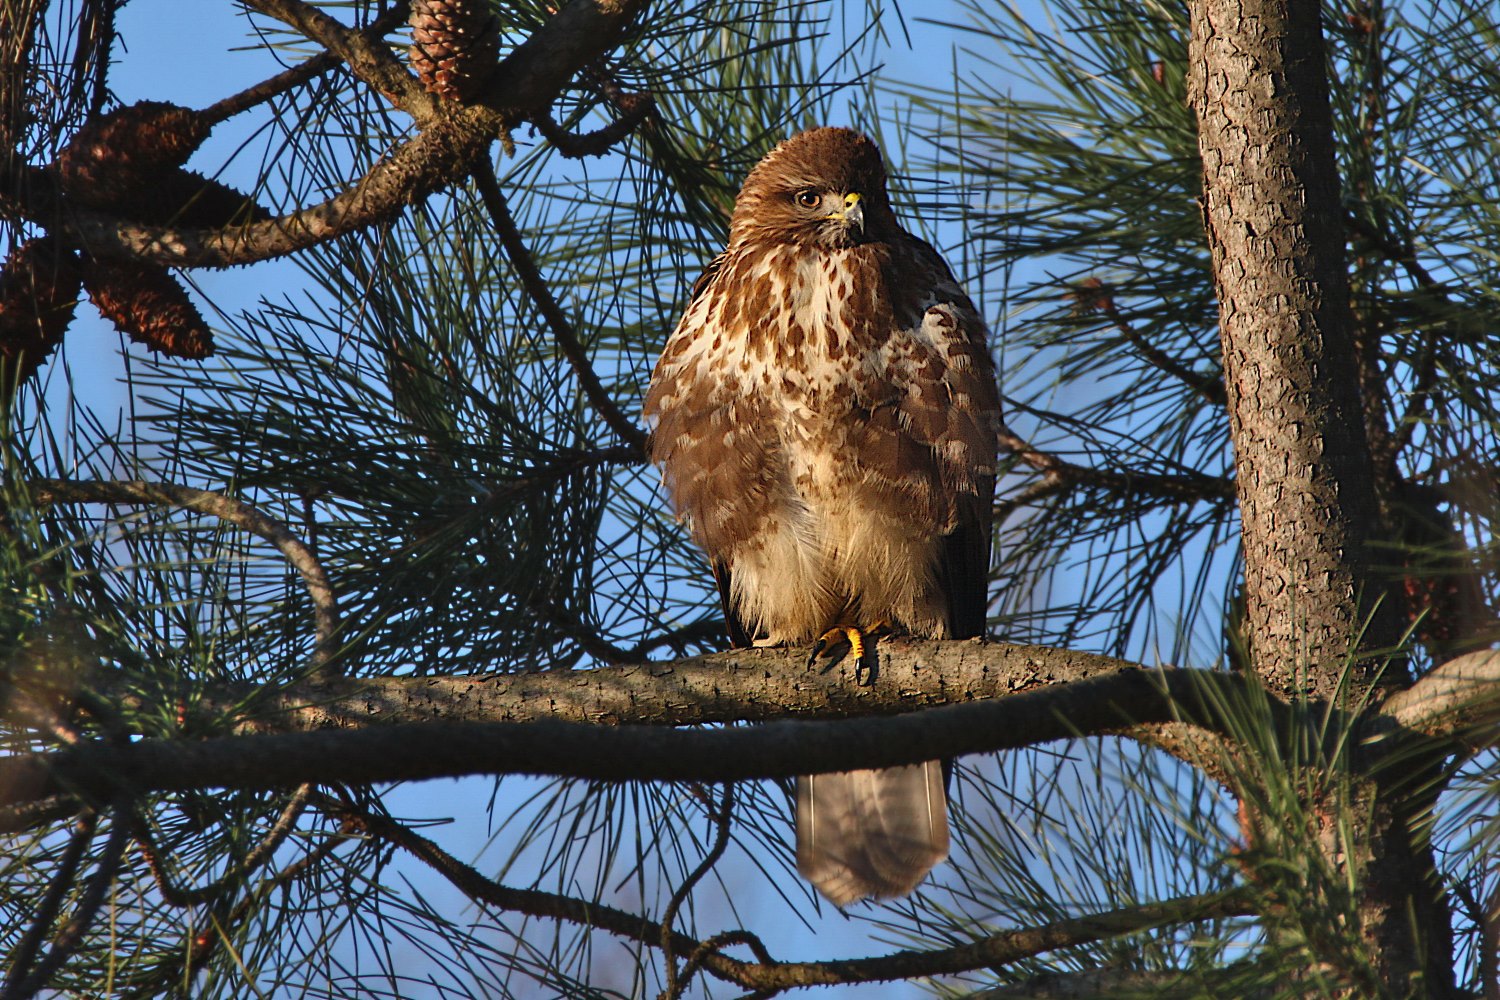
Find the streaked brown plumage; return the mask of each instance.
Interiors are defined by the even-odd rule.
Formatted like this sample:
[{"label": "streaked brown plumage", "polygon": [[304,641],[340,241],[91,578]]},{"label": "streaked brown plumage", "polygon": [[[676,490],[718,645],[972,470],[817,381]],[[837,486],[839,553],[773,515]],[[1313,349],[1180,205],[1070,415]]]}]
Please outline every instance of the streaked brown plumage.
[{"label": "streaked brown plumage", "polygon": [[[696,284],[690,305],[661,354],[644,406],[653,428],[652,451],[678,512],[713,564],[735,643],[811,643],[833,626],[885,626],[923,637],[967,637],[983,634],[999,406],[983,322],[935,250],[902,230],[889,205],[881,156],[872,141],[846,128],[806,131],[780,144],[751,171],[736,201],[728,246]],[[833,902],[907,894],[948,851],[946,808],[940,764],[799,779],[798,868]]]}]

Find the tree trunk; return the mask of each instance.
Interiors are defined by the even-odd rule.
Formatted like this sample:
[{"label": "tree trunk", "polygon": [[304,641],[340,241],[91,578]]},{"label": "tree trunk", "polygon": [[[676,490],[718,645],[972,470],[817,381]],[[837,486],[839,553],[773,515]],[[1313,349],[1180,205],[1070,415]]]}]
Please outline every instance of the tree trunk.
[{"label": "tree trunk", "polygon": [[[1244,541],[1247,640],[1254,666],[1274,691],[1334,697],[1346,656],[1381,592],[1371,571],[1367,543],[1379,516],[1361,404],[1318,6],[1305,0],[1203,0],[1192,7],[1191,98],[1198,116],[1205,225],[1215,269],[1227,396],[1233,434]],[[1398,636],[1392,615],[1381,609],[1364,636],[1364,647],[1389,647]],[[1350,681],[1361,687],[1372,680],[1377,664],[1364,661]]]},{"label": "tree trunk", "polygon": [[[1370,450],[1364,428],[1319,7],[1308,0],[1196,0],[1191,6],[1189,97],[1197,115],[1203,172],[1203,211],[1219,300],[1224,370],[1243,530],[1246,609],[1244,627],[1251,663],[1271,691],[1288,700],[1304,694],[1337,700],[1368,691],[1382,663],[1373,656],[1356,657],[1346,677],[1351,651],[1391,648],[1399,637],[1393,601],[1383,601],[1369,544],[1378,532],[1379,515]],[[1451,995],[1451,928],[1441,907],[1430,846],[1413,828],[1417,808],[1379,778],[1361,777],[1366,806],[1347,843],[1323,845],[1336,868],[1351,866],[1365,951],[1382,996]],[[1370,984],[1351,986],[1361,996]]]}]

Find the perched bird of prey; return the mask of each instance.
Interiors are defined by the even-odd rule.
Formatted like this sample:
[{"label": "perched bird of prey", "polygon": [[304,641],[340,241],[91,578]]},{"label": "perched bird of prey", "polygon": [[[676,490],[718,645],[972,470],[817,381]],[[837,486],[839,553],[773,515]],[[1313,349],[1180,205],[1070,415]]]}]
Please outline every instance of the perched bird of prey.
[{"label": "perched bird of prey", "polygon": [[[846,128],[816,128],[783,141],[750,172],[736,200],[727,247],[708,267],[658,361],[643,410],[653,429],[651,451],[678,512],[713,565],[733,641],[738,645],[804,643],[843,648],[862,658],[867,633],[882,630],[929,638],[975,637],[983,632],[1000,405],[983,322],[935,249],[902,229],[889,204],[882,154],[869,138]],[[899,768],[799,778],[797,800],[798,869],[834,904],[908,894],[948,852],[945,781],[938,761]]]}]

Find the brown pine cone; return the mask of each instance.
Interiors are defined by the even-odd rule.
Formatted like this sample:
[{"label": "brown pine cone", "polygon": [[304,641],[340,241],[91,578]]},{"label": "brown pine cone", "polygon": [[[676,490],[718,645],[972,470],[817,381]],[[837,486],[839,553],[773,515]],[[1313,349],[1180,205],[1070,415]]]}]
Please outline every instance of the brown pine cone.
[{"label": "brown pine cone", "polygon": [[0,400],[8,400],[13,389],[30,378],[57,347],[73,317],[81,282],[80,270],[76,254],[51,237],[44,236],[24,243],[11,253],[0,272]]},{"label": "brown pine cone", "polygon": [[140,217],[131,207],[133,202],[149,195],[166,170],[182,166],[209,135],[210,127],[201,114],[190,109],[162,102],[142,101],[88,120],[59,155],[57,169],[64,193],[87,205],[114,210],[131,217]]},{"label": "brown pine cone", "polygon": [[498,61],[499,25],[487,0],[413,0],[410,22],[414,39],[409,51],[412,69],[429,92],[457,101],[468,101],[479,93],[484,82]]},{"label": "brown pine cone", "polygon": [[85,265],[83,284],[90,299],[103,315],[134,340],[169,356],[199,359],[212,355],[213,343],[211,331],[179,282],[163,268],[131,262],[92,260]]}]

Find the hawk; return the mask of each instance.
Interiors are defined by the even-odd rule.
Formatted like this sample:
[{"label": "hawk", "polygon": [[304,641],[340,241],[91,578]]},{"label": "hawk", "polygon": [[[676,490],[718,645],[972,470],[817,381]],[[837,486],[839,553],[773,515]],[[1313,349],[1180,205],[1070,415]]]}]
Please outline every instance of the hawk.
[{"label": "hawk", "polygon": [[[984,323],[934,248],[903,230],[889,205],[882,154],[869,138],[845,128],[816,128],[783,141],[750,172],[735,202],[727,248],[708,266],[658,361],[643,409],[652,432],[651,452],[678,513],[712,563],[734,644],[815,643],[814,655],[831,642],[860,658],[869,632],[890,631],[928,638],[970,638],[984,633],[999,405]],[[834,904],[908,894],[947,853],[949,840],[942,764],[800,777],[796,796],[798,871]]]}]

